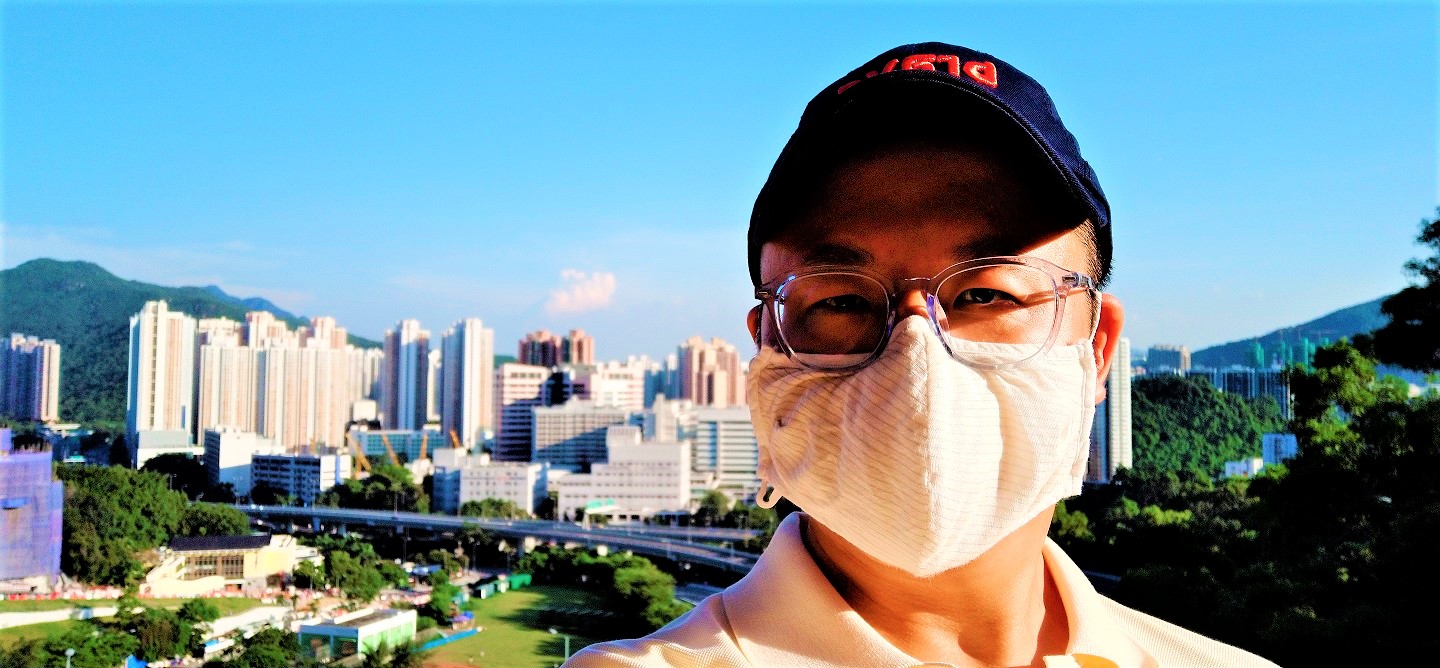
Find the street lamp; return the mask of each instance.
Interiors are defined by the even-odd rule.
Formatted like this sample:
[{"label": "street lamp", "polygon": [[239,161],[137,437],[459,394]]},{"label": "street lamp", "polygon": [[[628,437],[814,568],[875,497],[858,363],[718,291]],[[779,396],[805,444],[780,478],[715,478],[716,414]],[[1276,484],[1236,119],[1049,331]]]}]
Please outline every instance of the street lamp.
[{"label": "street lamp", "polygon": [[570,655],[570,636],[567,634],[560,634],[555,627],[549,627],[549,632],[554,635],[561,635],[564,639],[564,657],[567,662]]},{"label": "street lamp", "polygon": [[76,650],[72,648],[68,648],[65,650],[66,662],[66,668],[71,668],[71,658],[76,652]]}]

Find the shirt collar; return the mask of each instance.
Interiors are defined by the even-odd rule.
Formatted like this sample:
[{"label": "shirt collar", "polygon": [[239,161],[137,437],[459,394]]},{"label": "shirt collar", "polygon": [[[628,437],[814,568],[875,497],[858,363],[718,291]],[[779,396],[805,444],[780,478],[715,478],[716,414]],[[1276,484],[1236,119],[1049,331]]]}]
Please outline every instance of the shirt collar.
[{"label": "shirt collar", "polygon": [[[721,595],[724,609],[738,647],[752,665],[810,667],[856,665],[903,667],[925,665],[892,645],[849,606],[829,582],[804,544],[800,513],[793,513],[779,525],[767,549],[749,573]],[[1068,654],[1046,664],[1131,668],[1152,665],[1153,661],[1118,628],[1100,597],[1083,573],[1057,545],[1047,539],[1042,554],[1056,583],[1067,614],[1070,636]]]}]

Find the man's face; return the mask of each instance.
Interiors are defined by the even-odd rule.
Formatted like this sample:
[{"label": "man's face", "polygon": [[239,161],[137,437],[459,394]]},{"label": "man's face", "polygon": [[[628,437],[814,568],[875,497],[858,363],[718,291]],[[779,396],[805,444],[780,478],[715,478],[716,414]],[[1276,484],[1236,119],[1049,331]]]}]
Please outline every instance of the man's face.
[{"label": "man's face", "polygon": [[[1045,259],[1069,270],[1092,273],[1093,251],[1070,221],[1058,220],[1053,207],[1041,206],[1046,194],[1037,184],[1028,183],[1002,161],[983,153],[924,147],[899,147],[865,158],[851,161],[835,170],[823,194],[805,217],[776,239],[762,246],[760,265],[762,283],[810,264],[841,264],[859,267],[895,279],[933,276],[957,262],[997,255],[1025,255]],[[1057,346],[1086,341],[1092,329],[1090,296],[1078,294],[1068,301]],[[758,325],[761,345],[777,346],[771,314],[751,312],[752,335]],[[901,295],[900,316],[925,315],[923,297],[918,290]],[[1108,358],[1097,345],[1097,362]]]}]

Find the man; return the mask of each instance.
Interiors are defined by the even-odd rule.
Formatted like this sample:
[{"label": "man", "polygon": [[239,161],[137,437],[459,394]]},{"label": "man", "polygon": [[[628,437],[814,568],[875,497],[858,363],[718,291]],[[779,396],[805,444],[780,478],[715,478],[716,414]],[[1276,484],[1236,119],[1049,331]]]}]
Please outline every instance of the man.
[{"label": "man", "polygon": [[1262,659],[1119,605],[1098,595],[1075,564],[1046,536],[1055,502],[1080,492],[1091,424],[1124,320],[1119,301],[1100,292],[1110,270],[1110,209],[1097,180],[1040,84],[993,56],[946,44],[928,43],[894,48],[829,86],[811,101],[755,203],[749,234],[750,269],[759,302],[747,319],[759,351],[749,370],[749,398],[760,448],[761,505],[773,506],[782,496],[804,511],[787,516],[759,563],[744,579],[649,637],[592,646],[572,659],[575,666],[1071,666],[1098,667],[1271,665]]}]

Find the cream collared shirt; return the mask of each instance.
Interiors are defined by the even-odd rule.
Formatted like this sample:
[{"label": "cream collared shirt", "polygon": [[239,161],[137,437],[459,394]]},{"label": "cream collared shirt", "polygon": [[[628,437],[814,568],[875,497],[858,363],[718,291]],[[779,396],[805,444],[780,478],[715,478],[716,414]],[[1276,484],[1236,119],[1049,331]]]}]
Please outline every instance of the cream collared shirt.
[{"label": "cream collared shirt", "polygon": [[[654,667],[774,667],[823,668],[853,666],[905,668],[924,664],[893,646],[851,609],[823,574],[805,546],[801,533],[801,513],[792,514],[780,524],[769,546],[749,574],[724,591],[706,598],[696,608],[645,638],[601,643],[585,648],[565,664],[567,668]],[[1270,661],[1123,606],[1098,594],[1076,564],[1048,538],[1042,554],[1060,593],[1069,622],[1070,640],[1066,655],[1045,657],[1046,668],[1253,667],[1275,668]]]}]

